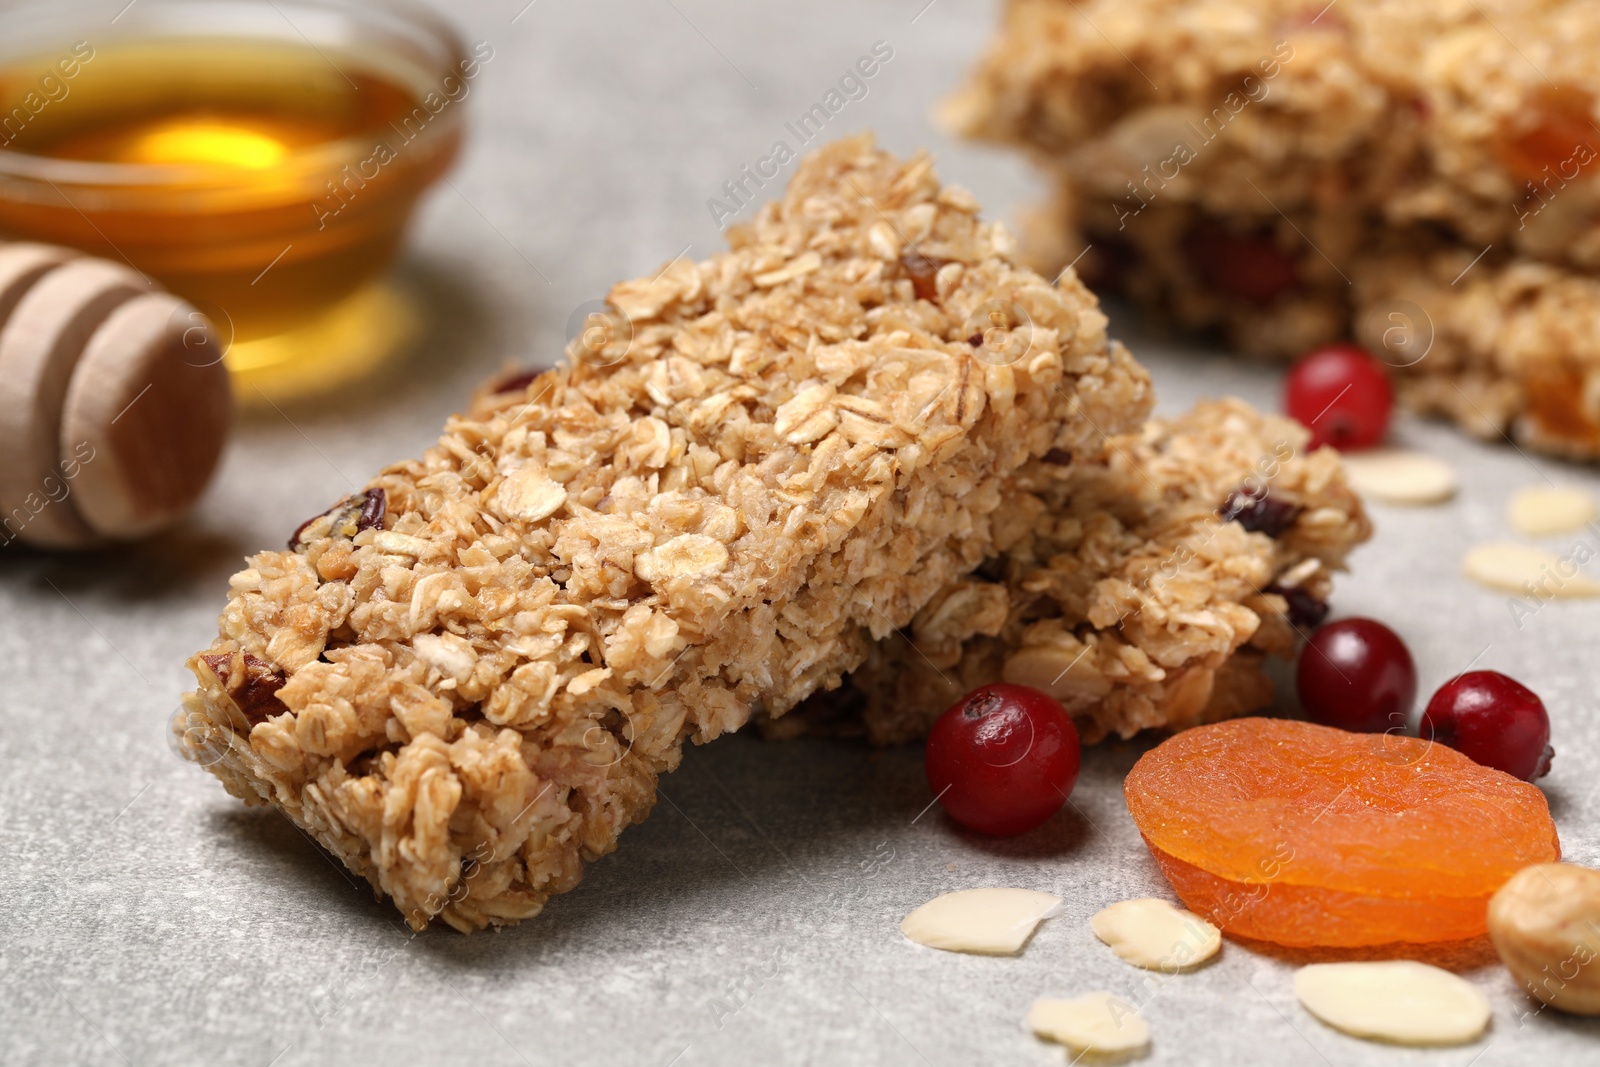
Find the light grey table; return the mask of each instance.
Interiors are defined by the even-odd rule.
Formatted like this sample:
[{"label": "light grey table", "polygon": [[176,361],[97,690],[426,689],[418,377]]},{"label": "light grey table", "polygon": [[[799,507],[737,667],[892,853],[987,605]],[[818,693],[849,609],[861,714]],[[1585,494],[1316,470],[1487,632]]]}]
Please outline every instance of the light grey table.
[{"label": "light grey table", "polygon": [[[771,744],[737,736],[689,754],[651,819],[537,920],[497,934],[411,933],[279,815],[245,809],[168,750],[164,725],[188,679],[181,662],[210,638],[227,579],[247,551],[272,543],[389,460],[421,450],[478,379],[505,362],[553,360],[571,310],[682,252],[702,257],[721,245],[706,202],[880,39],[895,56],[829,130],[873,127],[894,151],[935,148],[943,177],[974,189],[992,214],[1011,219],[1039,190],[1020,160],[944,139],[927,118],[992,30],[992,6],[944,2],[744,4],[689,0],[454,0],[448,10],[496,53],[473,90],[474,140],[463,164],[427,206],[403,270],[426,294],[433,332],[415,360],[353,396],[248,416],[200,513],[184,528],[135,549],[76,557],[0,552],[0,893],[9,919],[0,939],[0,1059],[9,1064],[357,1064],[1064,1063],[1063,1053],[1024,1034],[1019,1021],[1034,996],[1106,988],[1145,1005],[1156,1063],[1504,1064],[1597,1062],[1600,1024],[1531,1009],[1485,948],[1451,959],[1494,1003],[1493,1031],[1474,1047],[1422,1052],[1367,1045],[1323,1028],[1296,1005],[1289,986],[1293,961],[1229,945],[1213,967],[1151,987],[1092,940],[1086,918],[1109,901],[1166,892],[1124,809],[1119,782],[1143,746],[1113,743],[1090,752],[1072,808],[1033,835],[1001,843],[967,836],[930,811],[919,749],[878,753],[847,743]],[[1466,584],[1458,560],[1470,544],[1507,535],[1503,507],[1511,489],[1546,480],[1600,487],[1596,473],[1465,441],[1446,428],[1402,421],[1398,438],[1453,461],[1465,477],[1458,501],[1425,511],[1374,508],[1378,531],[1338,590],[1337,610],[1386,618],[1411,641],[1425,692],[1473,660],[1529,681],[1551,707],[1558,758],[1546,786],[1570,859],[1600,864],[1600,717],[1595,710],[1600,603],[1550,605],[1518,626],[1504,599]],[[997,883],[1051,889],[1067,901],[1019,959],[987,959],[923,951],[898,936],[899,918],[939,891]],[[1220,392],[1275,406],[1279,371],[1162,344],[1121,314],[1115,325],[1154,370],[1167,411]]]}]

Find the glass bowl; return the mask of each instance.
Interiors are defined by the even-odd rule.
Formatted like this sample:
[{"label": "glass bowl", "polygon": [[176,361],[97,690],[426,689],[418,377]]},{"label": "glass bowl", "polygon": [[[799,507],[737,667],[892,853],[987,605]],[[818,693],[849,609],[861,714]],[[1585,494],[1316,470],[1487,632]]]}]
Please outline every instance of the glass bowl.
[{"label": "glass bowl", "polygon": [[0,236],[66,245],[131,265],[195,304],[214,320],[235,370],[288,361],[310,362],[330,371],[359,354],[318,349],[309,339],[348,335],[351,308],[391,314],[395,305],[372,294],[396,254],[419,197],[453,164],[462,142],[466,99],[487,55],[469,52],[451,28],[426,9],[406,3],[339,0],[45,0],[0,10]]}]

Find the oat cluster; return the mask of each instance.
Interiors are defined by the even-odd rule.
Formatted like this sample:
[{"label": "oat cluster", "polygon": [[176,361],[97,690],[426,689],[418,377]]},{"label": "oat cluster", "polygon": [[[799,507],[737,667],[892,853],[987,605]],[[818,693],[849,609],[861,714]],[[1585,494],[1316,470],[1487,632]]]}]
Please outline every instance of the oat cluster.
[{"label": "oat cluster", "polygon": [[942,712],[973,687],[1002,680],[1033,686],[1062,700],[1087,743],[1151,728],[1179,729],[1246,713],[1271,703],[1272,687],[1262,668],[1267,656],[1292,657],[1301,638],[1324,614],[1333,572],[1372,531],[1359,499],[1347,485],[1337,453],[1327,448],[1307,453],[1305,429],[1288,419],[1260,414],[1239,400],[1207,401],[1176,420],[1152,419],[1141,432],[1111,437],[1097,453],[1069,466],[1034,460],[1013,477],[996,543],[1001,551],[975,573],[947,585],[916,617],[903,636],[879,643],[841,691],[816,698],[794,722],[842,729],[861,721],[873,741],[894,744],[923,736]]},{"label": "oat cluster", "polygon": [[678,765],[682,745],[739,728],[757,708],[774,717],[839,680],[943,590],[989,557],[1014,518],[1004,504],[1008,477],[1038,456],[1097,455],[1106,435],[1136,429],[1151,406],[1148,377],[1107,334],[1094,298],[1070,272],[1055,284],[1015,264],[1007,232],[980,221],[971,194],[939,184],[926,156],[898,161],[862,138],[835,143],[802,162],[784,196],[729,233],[729,251],[613,287],[607,314],[570,349],[565,366],[480,396],[421,458],[389,466],[360,494],[299,529],[290,550],[260,552],[233,579],[215,643],[189,662],[199,682],[172,725],[185,750],[248,804],[272,803],[397,905],[417,929],[436,917],[463,931],[530,917],[652,808],[658,776]]}]

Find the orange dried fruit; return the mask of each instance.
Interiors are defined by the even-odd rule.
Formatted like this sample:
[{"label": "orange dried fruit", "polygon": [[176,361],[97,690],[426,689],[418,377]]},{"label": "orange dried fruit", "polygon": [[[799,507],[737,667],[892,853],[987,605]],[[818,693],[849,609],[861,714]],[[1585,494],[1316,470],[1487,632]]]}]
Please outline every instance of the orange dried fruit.
[{"label": "orange dried fruit", "polygon": [[1570,85],[1544,85],[1533,93],[1516,112],[1514,122],[1498,132],[1492,143],[1494,152],[1503,166],[1518,179],[1530,183],[1557,182],[1556,190],[1577,177],[1585,164],[1594,159],[1600,139],[1593,125],[1594,99],[1587,91]]},{"label": "orange dried fruit", "polygon": [[1541,790],[1426,740],[1386,734],[1359,734],[1297,721],[1244,718],[1183,731],[1142,756],[1125,781],[1125,794],[1135,822],[1175,892],[1189,908],[1230,934],[1300,947],[1338,947],[1452,940],[1484,934],[1489,897],[1519,869],[1559,858],[1561,848]]}]

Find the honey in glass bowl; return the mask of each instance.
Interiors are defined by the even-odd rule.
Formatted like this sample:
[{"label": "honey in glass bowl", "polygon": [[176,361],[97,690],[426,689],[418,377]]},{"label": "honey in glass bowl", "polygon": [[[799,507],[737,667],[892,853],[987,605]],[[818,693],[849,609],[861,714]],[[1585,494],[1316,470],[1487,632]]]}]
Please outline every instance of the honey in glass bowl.
[{"label": "honey in glass bowl", "polygon": [[395,340],[407,310],[383,282],[420,195],[448,169],[460,149],[464,100],[490,51],[464,49],[453,33],[419,8],[344,0],[141,0],[114,20],[98,2],[55,1],[0,13],[0,236],[62,244],[133,265],[208,313],[229,347],[229,366],[256,383],[291,383],[288,391],[344,379]]}]

